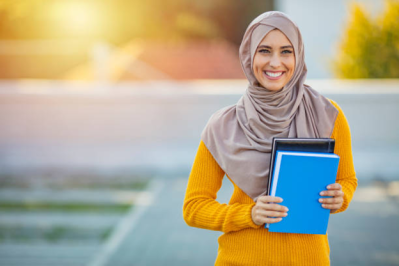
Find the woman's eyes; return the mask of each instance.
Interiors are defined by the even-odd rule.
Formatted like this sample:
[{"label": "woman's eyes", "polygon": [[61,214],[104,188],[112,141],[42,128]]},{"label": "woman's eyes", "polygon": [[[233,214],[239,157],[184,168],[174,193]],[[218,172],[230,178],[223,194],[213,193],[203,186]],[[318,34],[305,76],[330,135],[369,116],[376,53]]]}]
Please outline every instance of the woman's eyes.
[{"label": "woman's eyes", "polygon": [[[270,53],[272,52],[268,49],[261,49],[257,52],[262,53]],[[280,52],[283,54],[291,54],[294,52],[290,50],[284,50]]]},{"label": "woman's eyes", "polygon": [[259,52],[262,53],[270,53],[270,50],[266,49],[260,49]]}]

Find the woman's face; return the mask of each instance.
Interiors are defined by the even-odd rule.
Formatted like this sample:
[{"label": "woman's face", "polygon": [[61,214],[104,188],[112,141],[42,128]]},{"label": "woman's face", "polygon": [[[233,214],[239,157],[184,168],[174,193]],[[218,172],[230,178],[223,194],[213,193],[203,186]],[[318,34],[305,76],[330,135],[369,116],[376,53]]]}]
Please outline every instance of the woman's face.
[{"label": "woman's face", "polygon": [[281,31],[276,29],[269,32],[263,39],[258,46],[254,56],[253,69],[255,76],[261,86],[271,91],[277,91],[283,88],[290,80],[295,70],[295,58],[294,49],[291,43],[285,35]]}]

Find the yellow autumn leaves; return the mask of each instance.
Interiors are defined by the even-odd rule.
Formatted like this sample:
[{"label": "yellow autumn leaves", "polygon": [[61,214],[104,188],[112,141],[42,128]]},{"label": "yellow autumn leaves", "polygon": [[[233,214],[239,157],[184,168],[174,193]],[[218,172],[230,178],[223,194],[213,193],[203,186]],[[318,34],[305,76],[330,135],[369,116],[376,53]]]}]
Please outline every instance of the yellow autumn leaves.
[{"label": "yellow autumn leaves", "polygon": [[336,76],[340,78],[347,78],[351,79],[364,78],[399,78],[399,0],[387,0],[385,10],[380,14],[373,18],[364,7],[359,4],[353,4],[351,11],[351,18],[344,31],[343,37],[339,45],[338,51],[336,56],[333,60],[333,69]]}]

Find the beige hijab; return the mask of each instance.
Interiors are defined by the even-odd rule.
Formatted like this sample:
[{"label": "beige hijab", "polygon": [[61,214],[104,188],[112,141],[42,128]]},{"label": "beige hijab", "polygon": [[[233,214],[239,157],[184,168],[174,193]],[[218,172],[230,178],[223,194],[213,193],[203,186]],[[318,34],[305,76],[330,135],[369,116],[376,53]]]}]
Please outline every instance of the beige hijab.
[{"label": "beige hijab", "polygon": [[[270,166],[271,141],[273,137],[306,138],[327,138],[331,136],[338,111],[330,102],[330,101],[308,86],[304,84],[307,72],[304,60],[304,48],[301,35],[296,24],[283,13],[274,11],[264,13],[257,17],[248,27],[244,35],[239,51],[240,59],[243,70],[249,82],[246,92],[236,105],[226,107],[216,112],[210,119],[202,134],[202,140],[220,166],[236,185],[255,201],[260,196],[265,194]],[[291,79],[280,91],[270,91],[260,86],[253,73],[252,64],[257,47],[266,34],[275,28],[283,32],[293,45],[296,59],[295,69]]]}]

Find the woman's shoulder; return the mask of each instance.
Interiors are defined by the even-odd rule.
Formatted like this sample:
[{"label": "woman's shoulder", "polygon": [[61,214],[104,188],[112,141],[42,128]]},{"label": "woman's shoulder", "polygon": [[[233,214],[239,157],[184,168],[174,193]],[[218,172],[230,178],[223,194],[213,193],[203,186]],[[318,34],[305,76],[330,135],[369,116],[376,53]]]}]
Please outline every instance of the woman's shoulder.
[{"label": "woman's shoulder", "polygon": [[308,98],[310,96],[317,101],[326,105],[326,108],[331,108],[331,104],[333,105],[336,110],[337,108],[337,110],[340,114],[342,111],[339,105],[334,101],[328,98],[321,93],[310,86],[305,84],[304,83],[305,93],[307,93]]},{"label": "woman's shoulder", "polygon": [[347,119],[339,104],[334,101],[335,100],[328,99],[332,104],[338,111],[338,113],[334,126],[333,135],[337,135],[339,133],[337,132],[345,133],[345,134],[350,132],[349,124]]},{"label": "woman's shoulder", "polygon": [[231,116],[235,116],[235,112],[236,104],[228,106],[227,106],[220,109],[213,113],[210,118],[208,122],[208,124],[210,124],[219,123],[221,119],[222,120],[225,119]]},{"label": "woman's shoulder", "polygon": [[340,114],[342,111],[342,110],[340,106],[339,107],[338,102],[337,104],[334,100],[327,98],[339,112]]},{"label": "woman's shoulder", "polygon": [[336,102],[334,100],[328,99],[334,107],[338,110],[337,121],[338,122],[340,122],[347,123],[347,119],[340,105]]}]

